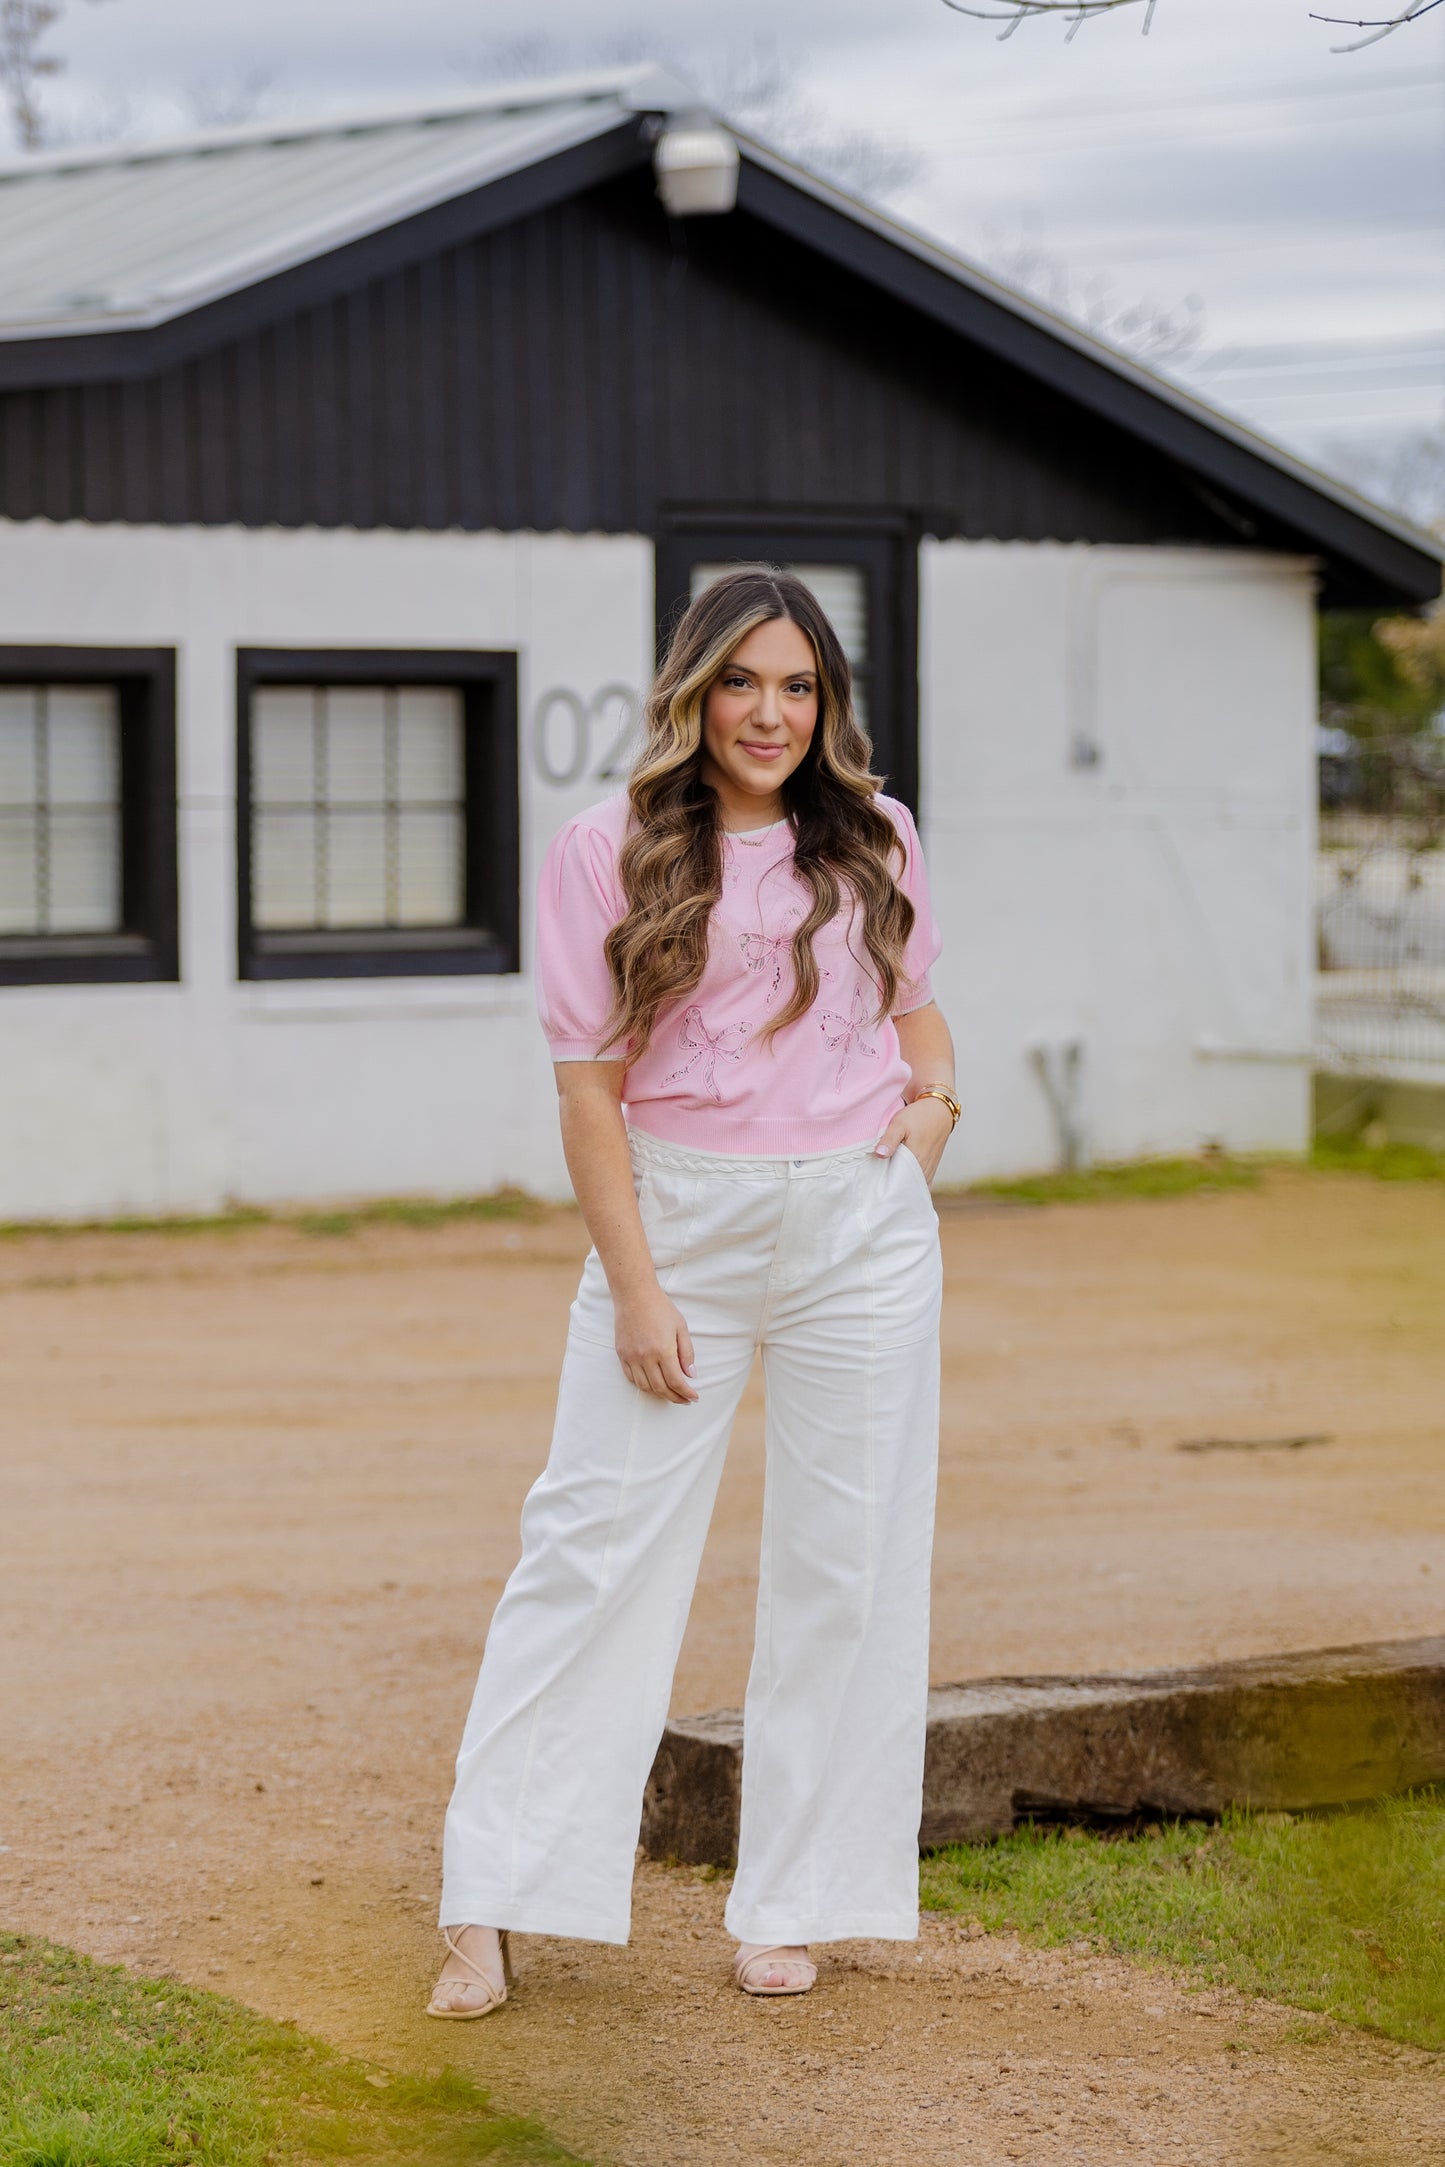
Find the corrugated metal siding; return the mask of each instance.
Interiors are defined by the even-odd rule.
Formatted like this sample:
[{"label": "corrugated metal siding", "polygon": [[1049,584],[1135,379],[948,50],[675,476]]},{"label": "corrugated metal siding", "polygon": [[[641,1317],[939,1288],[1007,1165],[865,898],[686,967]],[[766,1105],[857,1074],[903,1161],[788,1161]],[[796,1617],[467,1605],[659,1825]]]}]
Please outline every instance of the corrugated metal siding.
[{"label": "corrugated metal siding", "polygon": [[828,265],[787,237],[741,214],[670,232],[641,173],[283,320],[149,380],[0,393],[0,514],[103,521],[655,531],[670,508],[737,506],[759,511],[907,511],[938,531],[1009,540],[1236,541],[1168,460]]}]

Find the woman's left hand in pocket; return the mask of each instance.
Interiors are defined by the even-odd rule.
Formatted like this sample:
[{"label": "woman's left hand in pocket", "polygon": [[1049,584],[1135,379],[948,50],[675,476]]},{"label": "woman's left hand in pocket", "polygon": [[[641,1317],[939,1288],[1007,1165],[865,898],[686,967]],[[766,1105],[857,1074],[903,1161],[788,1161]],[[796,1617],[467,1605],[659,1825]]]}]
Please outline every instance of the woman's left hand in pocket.
[{"label": "woman's left hand in pocket", "polygon": [[916,1100],[900,1111],[888,1125],[876,1148],[879,1157],[892,1157],[900,1147],[909,1149],[917,1159],[928,1181],[933,1181],[953,1127],[952,1118],[948,1108],[940,1099],[928,1097]]}]

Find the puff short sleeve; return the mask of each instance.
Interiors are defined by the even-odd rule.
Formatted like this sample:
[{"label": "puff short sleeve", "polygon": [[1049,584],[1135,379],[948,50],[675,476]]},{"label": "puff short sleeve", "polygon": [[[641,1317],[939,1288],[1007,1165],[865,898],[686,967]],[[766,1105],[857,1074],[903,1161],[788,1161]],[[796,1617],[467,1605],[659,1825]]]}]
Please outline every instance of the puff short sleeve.
[{"label": "puff short sleeve", "polygon": [[914,906],[915,920],[905,948],[903,978],[894,1012],[901,1015],[926,1005],[933,1000],[930,972],[942,949],[942,938],[932,910],[927,873],[916,826],[908,809],[897,800],[886,800],[886,808],[897,827],[906,858],[898,877],[898,885]]},{"label": "puff short sleeve", "polygon": [[[558,832],[548,851],[538,889],[536,967],[539,1013],[553,1061],[596,1060],[607,1036],[612,1007],[612,984],[604,953],[605,937],[625,914],[613,840],[600,826],[585,817],[569,822]],[[620,1057],[620,1049],[609,1049],[609,1057]]]}]

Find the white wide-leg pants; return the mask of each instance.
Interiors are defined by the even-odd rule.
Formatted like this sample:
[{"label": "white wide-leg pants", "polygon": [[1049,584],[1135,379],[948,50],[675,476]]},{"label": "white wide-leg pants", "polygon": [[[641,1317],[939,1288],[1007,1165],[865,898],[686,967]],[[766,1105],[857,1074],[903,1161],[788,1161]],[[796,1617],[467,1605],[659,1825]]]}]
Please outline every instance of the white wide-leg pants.
[{"label": "white wide-leg pants", "polygon": [[687,1319],[696,1352],[697,1403],[677,1406],[641,1393],[624,1378],[614,1349],[612,1300],[594,1251],[573,1305],[550,1460],[523,1507],[522,1554],[494,1613],[446,1820],[441,1921],[625,1943],[642,1795],[667,1714],[671,1682],[735,1410],[760,1346],[767,1394],[767,1473],[755,1650],[747,1693],[739,1859],[726,1922],[737,1938],[765,1945],[915,1936],[938,1412],[939,1249],[936,1217],[921,1166],[905,1147],[883,1160],[866,1147],[796,1160],[705,1156],[632,1132],[641,1217],[662,1283]]}]

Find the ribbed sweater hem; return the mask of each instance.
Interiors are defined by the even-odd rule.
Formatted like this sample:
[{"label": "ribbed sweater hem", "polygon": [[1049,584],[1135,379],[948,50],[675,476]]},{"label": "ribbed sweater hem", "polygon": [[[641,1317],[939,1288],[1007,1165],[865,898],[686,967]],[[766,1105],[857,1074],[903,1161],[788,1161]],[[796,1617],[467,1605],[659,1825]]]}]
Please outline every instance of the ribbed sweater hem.
[{"label": "ribbed sweater hem", "polygon": [[858,1110],[834,1127],[811,1120],[752,1120],[734,1117],[721,1109],[703,1114],[685,1108],[674,1111],[664,1102],[628,1112],[628,1125],[640,1134],[702,1154],[744,1157],[773,1157],[814,1156],[874,1145],[897,1108],[887,1109],[871,1118]]}]

